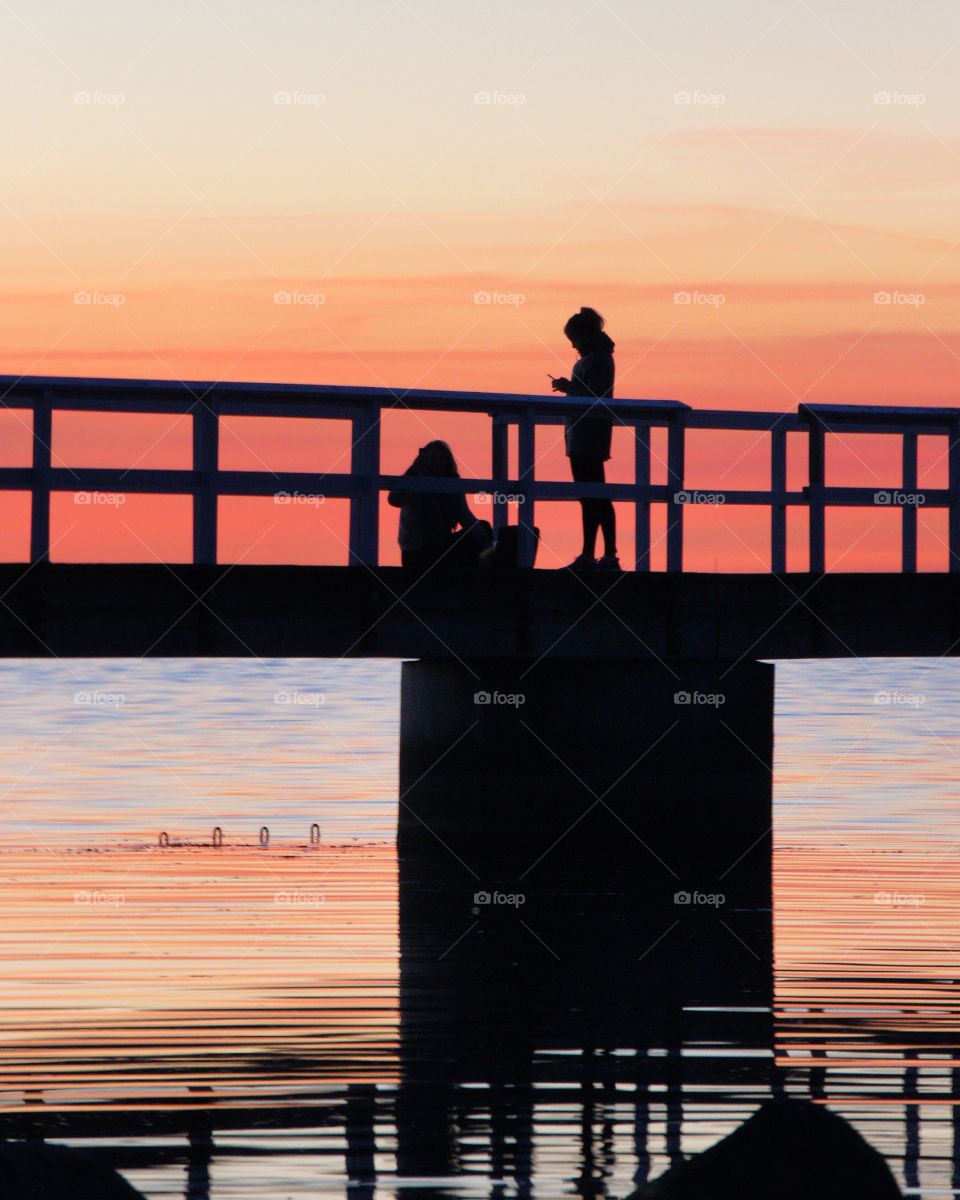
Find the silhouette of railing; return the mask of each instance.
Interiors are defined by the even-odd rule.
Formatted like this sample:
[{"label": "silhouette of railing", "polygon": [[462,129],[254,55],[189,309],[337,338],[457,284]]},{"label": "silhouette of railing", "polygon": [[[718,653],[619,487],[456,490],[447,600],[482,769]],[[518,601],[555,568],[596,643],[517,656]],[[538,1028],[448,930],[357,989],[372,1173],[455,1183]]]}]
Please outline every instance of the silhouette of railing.
[{"label": "silhouette of railing", "polygon": [[[770,564],[773,573],[786,572],[788,508],[807,508],[809,515],[809,570],[824,572],[826,556],[825,518],[828,507],[900,507],[902,571],[917,571],[917,508],[949,510],[949,570],[960,570],[960,408],[802,404],[792,413],[695,409],[671,400],[614,400],[602,402],[601,411],[634,431],[635,482],[598,484],[536,479],[536,430],[584,411],[584,401],[566,397],[325,386],[0,376],[4,407],[32,413],[33,466],[0,468],[0,491],[31,491],[30,560],[37,563],[49,559],[51,493],[104,492],[192,495],[194,563],[216,564],[218,497],[321,493],[350,501],[349,556],[352,565],[378,563],[380,493],[401,484],[408,491],[515,494],[521,562],[532,562],[536,502],[603,496],[635,507],[635,554],[637,571],[651,570],[651,507],[666,505],[666,571],[683,570],[684,510],[705,494],[721,494],[726,505],[768,506],[771,515]],[[193,423],[193,469],[100,468],[53,466],[51,448],[54,412],[155,413],[191,415]],[[492,421],[491,477],[432,480],[381,474],[380,420],[382,412],[401,409],[486,414]],[[310,418],[351,422],[352,439],[348,473],[219,470],[220,419],[237,416]],[[770,487],[763,489],[702,488],[691,494],[684,492],[686,430],[751,431],[770,436]],[[902,439],[902,482],[885,488],[826,486],[825,443],[829,434],[893,434]],[[918,436],[947,437],[948,488],[918,490]],[[807,436],[808,485],[796,490],[787,487],[787,434]],[[665,429],[664,483],[653,483],[651,430]],[[509,471],[510,429],[517,430],[517,471]],[[495,528],[508,522],[507,504],[492,505]]]}]

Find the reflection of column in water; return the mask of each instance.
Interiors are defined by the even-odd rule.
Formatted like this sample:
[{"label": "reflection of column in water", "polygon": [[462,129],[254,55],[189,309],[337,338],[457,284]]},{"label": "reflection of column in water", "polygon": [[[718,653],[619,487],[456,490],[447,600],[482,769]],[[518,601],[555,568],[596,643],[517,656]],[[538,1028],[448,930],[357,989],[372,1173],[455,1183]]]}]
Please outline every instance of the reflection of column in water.
[{"label": "reflection of column in water", "polygon": [[206,1120],[198,1120],[190,1126],[188,1133],[189,1147],[185,1196],[185,1200],[210,1200],[210,1173],[209,1169],[213,1156],[214,1145],[210,1123]]},{"label": "reflection of column in water", "polygon": [[602,1074],[602,1100],[601,1153],[600,1157],[601,1169],[604,1178],[612,1177],[615,1165],[615,1131],[616,1101],[615,1070],[614,1060],[608,1051],[604,1051],[603,1058],[607,1061]]},{"label": "reflection of column in water", "polygon": [[532,1088],[526,1084],[510,1084],[498,1079],[490,1085],[490,1175],[494,1193],[498,1195],[505,1189],[507,1176],[512,1175],[518,1197],[530,1196],[531,1190],[533,1119]]},{"label": "reflection of column in water", "polygon": [[953,1138],[952,1150],[953,1166],[951,1185],[954,1190],[960,1190],[960,1068],[954,1068],[951,1073],[953,1103],[951,1107]]},{"label": "reflection of column in water", "polygon": [[[612,1058],[606,1051],[589,1050],[584,1053],[582,1061],[583,1074],[580,1081],[581,1155],[581,1169],[579,1177],[574,1181],[579,1195],[586,1196],[604,1195],[606,1191],[605,1180],[612,1175],[615,1161],[614,1144],[614,1130],[616,1093]],[[597,1121],[597,1096],[598,1088],[600,1093],[600,1115],[599,1156],[594,1144],[594,1134]]]},{"label": "reflection of column in water", "polygon": [[513,1088],[512,1119],[514,1130],[514,1154],[513,1169],[518,1200],[527,1200],[532,1194],[534,1123],[534,1087],[528,1083],[523,1083]]},{"label": "reflection of column in water", "polygon": [[[404,1081],[398,1087],[395,1104],[397,1139],[397,1172],[400,1176],[417,1178],[453,1175],[456,1156],[456,1141],[452,1118],[454,1102],[453,1086],[439,1080],[435,1082],[428,1079]],[[399,1188],[398,1196],[410,1195],[423,1200],[424,1190]]]},{"label": "reflection of column in water", "polygon": [[[920,1108],[917,1102],[919,1095],[919,1072],[917,1066],[905,1067],[903,1093],[905,1102],[904,1179],[907,1188],[919,1188],[920,1123]],[[917,1051],[909,1048],[905,1053],[906,1059],[916,1059]]]},{"label": "reflection of column in water", "polygon": [[353,1200],[372,1200],[375,1191],[376,1175],[375,1155],[376,1151],[376,1094],[374,1086],[353,1084],[348,1087],[345,1118],[346,1170]]},{"label": "reflection of column in water", "polygon": [[671,1168],[684,1162],[681,1146],[681,1135],[683,1115],[682,1096],[682,1061],[678,1047],[672,1045],[667,1051],[665,1067],[666,1085],[665,1147]]},{"label": "reflection of column in water", "polygon": [[[812,1100],[824,1100],[826,1096],[826,1085],[827,1073],[825,1068],[810,1068],[809,1077],[809,1092]],[[812,1058],[821,1058],[826,1059],[827,1055],[825,1049],[812,1048],[810,1054]],[[824,1012],[824,1008],[811,1008],[811,1012]]]},{"label": "reflection of column in water", "polygon": [[[649,1177],[651,1162],[647,1144],[649,1125],[649,1097],[645,1071],[637,1071],[634,1112],[634,1148],[637,1164],[633,1179],[638,1187],[646,1183]],[[635,1055],[638,1065],[643,1062],[645,1055],[643,1051],[638,1050]]]},{"label": "reflection of column in water", "polygon": [[577,1194],[585,1197],[592,1196],[596,1191],[593,1144],[594,1103],[592,1075],[588,1065],[593,1061],[594,1050],[585,1050],[583,1057],[583,1075],[580,1082],[580,1140],[581,1168],[579,1176],[573,1180]]},{"label": "reflection of column in water", "polygon": [[490,1179],[498,1192],[504,1180],[506,1172],[506,1143],[507,1131],[504,1095],[505,1086],[502,1082],[496,1081],[490,1085]]}]

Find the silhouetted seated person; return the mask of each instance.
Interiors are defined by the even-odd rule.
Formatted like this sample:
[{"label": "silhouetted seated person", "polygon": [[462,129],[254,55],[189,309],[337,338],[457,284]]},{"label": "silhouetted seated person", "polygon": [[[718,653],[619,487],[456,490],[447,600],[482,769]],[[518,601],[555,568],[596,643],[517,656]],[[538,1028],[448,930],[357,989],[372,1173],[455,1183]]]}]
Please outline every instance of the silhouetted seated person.
[{"label": "silhouetted seated person", "polygon": [[[493,543],[490,522],[475,518],[462,493],[407,491],[401,488],[389,492],[388,501],[392,506],[400,508],[399,542],[403,567],[425,569],[433,566],[454,567],[477,566],[480,554]],[[459,478],[456,461],[447,443],[436,439],[423,446],[404,475],[433,478]]]}]

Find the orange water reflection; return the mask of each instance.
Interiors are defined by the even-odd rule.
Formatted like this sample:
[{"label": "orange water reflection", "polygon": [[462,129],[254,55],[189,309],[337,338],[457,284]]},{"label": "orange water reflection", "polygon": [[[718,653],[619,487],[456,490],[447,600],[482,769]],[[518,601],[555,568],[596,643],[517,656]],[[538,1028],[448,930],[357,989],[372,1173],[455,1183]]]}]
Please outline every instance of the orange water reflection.
[{"label": "orange water reflection", "polygon": [[113,849],[95,852],[6,849],[0,856],[3,903],[7,916],[0,939],[5,985],[0,1018],[0,1103],[7,1112],[29,1097],[51,1106],[104,1104],[148,1107],[183,1101],[191,1084],[213,1089],[205,1099],[220,1102],[287,1097],[355,1081],[386,1083],[395,1080],[398,1013],[396,858],[392,847],[374,844],[312,848],[290,842],[267,850],[252,846]]}]

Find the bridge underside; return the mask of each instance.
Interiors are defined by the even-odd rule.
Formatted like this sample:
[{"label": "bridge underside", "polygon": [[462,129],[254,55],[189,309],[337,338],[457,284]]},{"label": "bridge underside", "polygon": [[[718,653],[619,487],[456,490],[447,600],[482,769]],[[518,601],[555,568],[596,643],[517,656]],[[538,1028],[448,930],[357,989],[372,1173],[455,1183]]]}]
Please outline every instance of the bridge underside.
[{"label": "bridge underside", "polygon": [[747,659],[870,656],[939,656],[960,654],[960,574],[846,574],[806,575],[639,574],[575,576],[567,572],[434,571],[417,580],[398,568],[324,567],[0,564],[0,657],[156,656],[259,657],[286,656],[424,658],[690,659],[732,662]]}]

